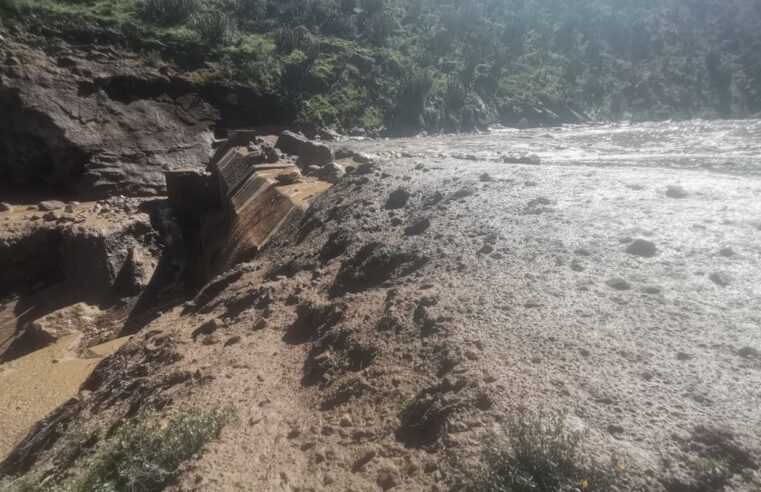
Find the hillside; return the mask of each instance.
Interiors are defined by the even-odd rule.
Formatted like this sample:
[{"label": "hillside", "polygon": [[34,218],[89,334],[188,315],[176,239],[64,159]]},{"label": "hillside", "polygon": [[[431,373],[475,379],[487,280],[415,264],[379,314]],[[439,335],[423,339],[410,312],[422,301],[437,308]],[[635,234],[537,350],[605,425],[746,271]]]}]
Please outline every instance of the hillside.
[{"label": "hillside", "polygon": [[140,52],[158,65],[169,63],[195,83],[233,82],[248,87],[272,101],[269,123],[308,122],[340,129],[388,127],[393,133],[432,130],[470,129],[496,123],[518,126],[573,122],[590,116],[599,119],[677,119],[695,117],[743,117],[761,112],[761,4],[752,0],[578,0],[572,8],[560,0],[363,0],[1,0],[3,23],[47,36],[54,35],[73,42],[120,45]]}]

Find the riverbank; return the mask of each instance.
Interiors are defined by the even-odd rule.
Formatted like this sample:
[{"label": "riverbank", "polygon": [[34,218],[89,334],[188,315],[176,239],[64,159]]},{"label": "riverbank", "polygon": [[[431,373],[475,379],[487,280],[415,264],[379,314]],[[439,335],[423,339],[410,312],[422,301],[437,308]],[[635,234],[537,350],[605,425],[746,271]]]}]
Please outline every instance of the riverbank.
[{"label": "riverbank", "polygon": [[[141,420],[167,419],[189,408],[228,407],[238,417],[179,470],[173,487],[179,490],[250,488],[462,489],[493,467],[485,449],[508,449],[507,474],[525,472],[510,438],[521,427],[519,415],[560,415],[564,430],[580,437],[579,450],[563,448],[574,460],[570,471],[558,481],[591,490],[753,490],[761,485],[758,396],[758,286],[761,182],[755,173],[722,172],[699,164],[730,157],[750,169],[760,167],[754,141],[730,138],[757,127],[757,122],[702,124],[701,141],[725,143],[714,151],[684,154],[682,133],[647,125],[615,130],[564,128],[533,136],[532,131],[475,136],[350,143],[354,150],[383,155],[370,164],[359,166],[322,195],[305,214],[289,220],[257,257],[218,276],[193,301],[169,310],[146,327],[84,385],[89,395],[68,408],[59,423],[66,429],[30,462],[10,462],[31,481],[40,474],[63,477],[84,472],[98,453],[94,450],[62,468],[55,456],[86,438],[100,449],[110,442],[105,429],[138,415]],[[554,152],[576,154],[571,141],[587,152],[576,161],[547,157]],[[632,160],[604,159],[616,144],[627,148]],[[670,156],[685,155],[685,160],[662,166],[632,149],[672,163]],[[530,164],[516,162],[525,151],[540,156]],[[544,423],[531,439],[547,435]],[[50,437],[42,427],[35,438]]]}]

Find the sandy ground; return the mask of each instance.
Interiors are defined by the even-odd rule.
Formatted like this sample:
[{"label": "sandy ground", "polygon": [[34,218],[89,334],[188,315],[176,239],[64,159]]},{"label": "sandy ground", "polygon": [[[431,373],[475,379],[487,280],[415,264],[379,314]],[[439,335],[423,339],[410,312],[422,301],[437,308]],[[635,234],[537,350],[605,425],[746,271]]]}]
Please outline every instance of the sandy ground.
[{"label": "sandy ground", "polygon": [[[97,389],[77,406],[70,425],[118,421],[140,407],[145,416],[171,414],[193,408],[230,407],[237,415],[220,437],[182,467],[173,490],[462,490],[484,464],[483,449],[500,438],[506,421],[521,408],[563,414],[568,427],[585,431],[584,448],[601,462],[615,456],[622,469],[619,491],[701,491],[695,463],[706,458],[722,460],[730,473],[724,491],[761,490],[761,286],[761,179],[747,170],[761,164],[748,148],[735,156],[742,165],[720,171],[694,162],[664,166],[612,161],[604,167],[602,144],[596,162],[574,161],[568,141],[568,160],[532,165],[503,163],[501,152],[514,152],[522,135],[509,134],[350,144],[385,156],[375,169],[361,168],[325,193],[303,217],[294,219],[253,262],[237,267],[208,285],[194,301],[163,315],[104,365]],[[33,472],[56,472],[55,452],[70,436],[65,436],[37,460]],[[656,250],[644,256],[631,247],[638,239],[652,242]],[[630,141],[597,133],[599,142]],[[675,199],[668,186],[680,186],[684,194]],[[127,394],[116,389],[127,386],[145,389]],[[720,129],[705,138],[729,138]],[[487,149],[473,157],[466,147]]]}]

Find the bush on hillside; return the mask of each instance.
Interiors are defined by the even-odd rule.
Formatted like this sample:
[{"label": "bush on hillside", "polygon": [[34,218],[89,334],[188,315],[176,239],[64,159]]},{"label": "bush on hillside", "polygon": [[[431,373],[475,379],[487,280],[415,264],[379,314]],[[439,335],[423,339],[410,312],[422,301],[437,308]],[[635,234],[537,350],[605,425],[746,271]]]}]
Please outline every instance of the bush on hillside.
[{"label": "bush on hillside", "polygon": [[150,21],[160,25],[172,26],[184,23],[189,17],[200,10],[200,0],[145,0],[143,7],[143,11],[144,17]]},{"label": "bush on hillside", "polygon": [[230,42],[235,32],[235,25],[227,15],[217,10],[192,15],[189,25],[192,30],[199,34],[202,40],[213,46]]}]

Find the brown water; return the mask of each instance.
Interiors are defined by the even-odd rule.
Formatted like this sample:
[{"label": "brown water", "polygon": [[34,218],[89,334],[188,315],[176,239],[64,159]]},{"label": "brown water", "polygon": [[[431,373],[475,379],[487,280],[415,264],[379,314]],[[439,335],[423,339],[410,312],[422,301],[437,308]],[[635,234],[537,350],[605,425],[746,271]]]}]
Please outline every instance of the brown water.
[{"label": "brown water", "polygon": [[715,121],[694,120],[683,122],[666,122],[631,124],[620,123],[601,125],[572,125],[548,129],[496,129],[484,134],[449,135],[369,142],[347,142],[348,146],[380,154],[394,152],[411,154],[416,157],[466,157],[470,160],[497,160],[502,154],[529,153],[539,156],[543,163],[573,165],[651,167],[704,170],[730,174],[761,175],[761,120],[735,120]]}]

